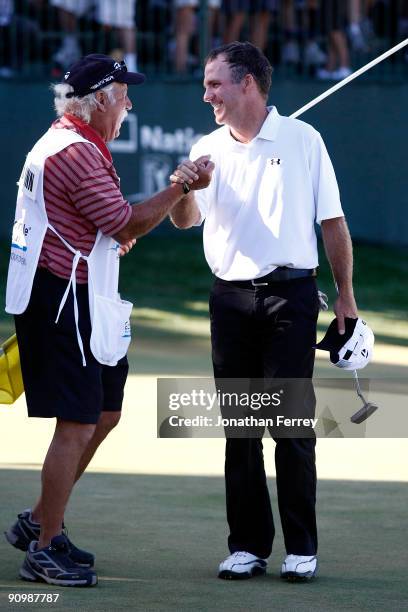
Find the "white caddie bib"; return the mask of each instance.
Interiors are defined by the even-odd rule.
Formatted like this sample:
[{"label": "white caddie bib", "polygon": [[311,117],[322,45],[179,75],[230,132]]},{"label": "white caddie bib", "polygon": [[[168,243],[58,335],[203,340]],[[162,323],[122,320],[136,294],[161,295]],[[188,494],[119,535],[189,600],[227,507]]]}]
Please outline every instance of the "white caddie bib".
[{"label": "white caddie bib", "polygon": [[79,316],[76,295],[76,268],[81,258],[88,262],[88,289],[90,313],[92,327],[91,340],[91,350],[96,359],[103,364],[113,366],[126,354],[131,338],[129,321],[133,303],[121,300],[118,292],[119,268],[118,245],[116,241],[98,231],[94,246],[88,257],[72,247],[52,226],[48,221],[43,192],[43,183],[45,160],[75,142],[86,142],[93,145],[100,154],[99,149],[92,143],[71,130],[50,128],[36,144],[28,155],[20,178],[13,232],[6,293],[6,312],[13,314],[21,314],[27,309],[43,242],[47,229],[53,231],[74,255],[71,276],[56,316],[56,324],[72,286],[74,297],[74,311],[78,341],[84,367],[86,363],[78,323]]}]

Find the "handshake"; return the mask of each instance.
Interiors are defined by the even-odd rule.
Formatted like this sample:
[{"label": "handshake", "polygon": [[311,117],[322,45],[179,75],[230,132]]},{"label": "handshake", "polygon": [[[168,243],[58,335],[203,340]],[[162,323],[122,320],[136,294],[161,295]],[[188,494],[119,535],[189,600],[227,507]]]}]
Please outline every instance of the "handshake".
[{"label": "handshake", "polygon": [[206,155],[200,157],[193,162],[188,159],[182,161],[174,172],[169,178],[172,183],[186,184],[191,190],[199,190],[208,187],[211,181],[212,173],[214,169],[214,163],[210,161],[210,155]]}]

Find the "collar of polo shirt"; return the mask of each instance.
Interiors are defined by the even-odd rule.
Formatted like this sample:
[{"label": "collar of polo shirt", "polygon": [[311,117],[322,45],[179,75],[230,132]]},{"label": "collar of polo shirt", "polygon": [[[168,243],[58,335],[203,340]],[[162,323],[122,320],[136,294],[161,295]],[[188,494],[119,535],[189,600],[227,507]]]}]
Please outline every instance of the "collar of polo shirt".
[{"label": "collar of polo shirt", "polygon": [[267,108],[268,114],[259,132],[251,141],[247,142],[242,142],[234,138],[229,128],[227,128],[233,144],[235,143],[246,147],[250,146],[258,139],[262,139],[272,141],[276,141],[277,133],[279,128],[280,120],[280,116],[275,106],[268,106]]},{"label": "collar of polo shirt", "polygon": [[275,141],[276,139],[281,119],[279,114],[275,106],[267,106],[268,114],[256,138],[261,138],[266,140]]}]

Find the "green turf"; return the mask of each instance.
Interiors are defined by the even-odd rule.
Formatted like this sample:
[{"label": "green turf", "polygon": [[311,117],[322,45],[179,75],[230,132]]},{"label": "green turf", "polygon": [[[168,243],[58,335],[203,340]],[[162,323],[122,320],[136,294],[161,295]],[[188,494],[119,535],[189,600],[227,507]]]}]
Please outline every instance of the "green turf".
[{"label": "green turf", "polygon": [[[194,302],[207,302],[209,288],[211,284],[211,274],[204,259],[201,235],[196,231],[177,231],[168,230],[154,233],[139,240],[131,253],[122,259],[121,268],[121,292],[134,302],[137,307],[148,307],[188,315],[207,317],[206,310],[194,309]],[[404,281],[408,274],[408,250],[404,248],[385,247],[356,244],[354,248],[355,262],[355,291],[361,309],[380,313],[389,312],[401,318],[407,318],[407,290]],[[335,295],[331,274],[320,244],[320,269],[319,284],[333,301]],[[3,300],[8,258],[8,244],[3,240],[0,244],[0,293]]]},{"label": "green turf", "polygon": [[[192,309],[191,304],[198,301],[207,302],[212,278],[203,254],[201,234],[189,232],[178,232],[170,234],[152,235],[141,239],[130,256],[123,258],[121,270],[121,283],[123,292],[132,298],[139,307],[145,306],[178,312],[184,314],[207,316],[207,311],[199,311]],[[381,313],[390,312],[401,318],[407,318],[407,288],[403,281],[408,275],[408,249],[370,246],[356,244],[354,249],[355,259],[355,290],[360,308]],[[335,296],[331,272],[320,244],[320,258],[319,284],[329,296],[332,304]]]},{"label": "green turf", "polygon": [[[135,307],[132,314],[132,325],[133,341],[129,352],[131,372],[140,374],[211,375],[208,309],[208,296],[212,278],[204,258],[200,233],[196,231],[183,232],[171,230],[156,232],[140,240],[129,255],[121,260],[121,288],[123,296],[134,302]],[[374,328],[377,341],[393,345],[408,346],[407,288],[403,280],[407,277],[408,267],[407,249],[386,248],[355,244],[355,277],[356,293],[361,313]],[[3,240],[0,244],[0,339],[6,339],[14,330],[12,317],[5,315],[3,309],[8,253],[8,245]],[[329,294],[331,309],[335,295],[329,267],[322,252],[320,256],[321,266],[319,280],[319,287]],[[375,370],[369,372],[369,376],[406,376],[406,371],[397,372],[375,366]],[[324,331],[333,315],[331,311],[319,318],[319,332]]]},{"label": "green turf", "polygon": [[[220,581],[216,577],[216,567],[226,553],[226,532],[223,483],[222,478],[127,475],[87,474],[74,492],[67,519],[73,541],[96,552],[100,584],[94,589],[70,589],[29,584],[19,580],[16,573],[24,555],[3,541],[0,545],[0,610],[34,608],[27,604],[23,607],[8,606],[7,593],[58,592],[61,598],[57,604],[39,606],[49,610],[132,611],[198,611],[226,610],[236,612],[255,610],[326,612],[352,610],[399,611],[408,609],[408,583],[405,576],[408,564],[406,501],[408,484],[329,481],[320,481],[318,495],[318,519],[320,535],[320,576],[313,584],[286,584],[279,579],[278,572],[284,551],[278,518],[276,540],[267,576],[243,582]],[[39,475],[36,471],[1,470],[0,478],[3,502],[0,511],[2,529],[7,528],[15,513],[30,504],[37,491]],[[270,481],[274,512],[277,519],[274,483]]]}]

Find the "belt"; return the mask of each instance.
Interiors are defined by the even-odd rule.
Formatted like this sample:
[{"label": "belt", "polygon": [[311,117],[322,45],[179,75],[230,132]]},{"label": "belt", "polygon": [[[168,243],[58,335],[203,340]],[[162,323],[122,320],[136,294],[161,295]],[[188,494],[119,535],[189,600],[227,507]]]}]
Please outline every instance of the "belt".
[{"label": "belt", "polygon": [[224,281],[232,284],[240,288],[247,289],[252,289],[259,287],[263,287],[276,282],[288,281],[297,279],[317,276],[317,268],[311,269],[299,269],[284,267],[278,267],[270,273],[262,277],[251,280],[243,281]]}]

